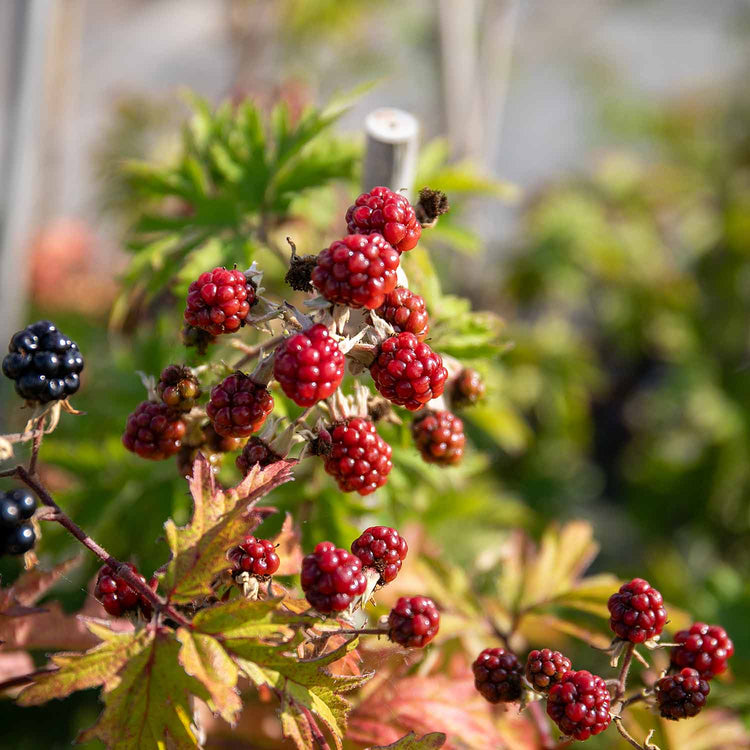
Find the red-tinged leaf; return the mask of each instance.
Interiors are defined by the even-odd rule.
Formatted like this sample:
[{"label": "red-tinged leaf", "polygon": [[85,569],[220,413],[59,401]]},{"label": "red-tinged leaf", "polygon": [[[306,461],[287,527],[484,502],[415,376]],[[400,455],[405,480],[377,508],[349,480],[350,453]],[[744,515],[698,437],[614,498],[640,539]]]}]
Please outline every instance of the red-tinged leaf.
[{"label": "red-tinged leaf", "polygon": [[99,739],[111,750],[140,750],[144,748],[170,748],[176,750],[189,750],[200,747],[193,726],[192,695],[210,703],[211,697],[201,683],[186,673],[178,662],[180,645],[171,631],[161,630],[149,637],[145,648],[130,658],[120,673],[116,684],[110,685],[104,696],[105,708],[95,725],[78,736],[81,742]]},{"label": "red-tinged leaf", "polygon": [[172,602],[185,603],[210,595],[212,580],[227,567],[226,552],[241,535],[253,529],[259,520],[252,515],[252,510],[259,500],[273,489],[292,478],[290,462],[280,461],[261,470],[257,465],[239,485],[226,491],[219,487],[205,458],[200,454],[194,465],[190,488],[194,503],[194,512],[190,523],[184,527],[177,527],[171,519],[165,523],[166,537],[173,555],[162,575],[163,584]]},{"label": "red-tinged leaf", "polygon": [[23,651],[9,651],[7,652],[0,652],[0,682],[5,682],[14,678],[23,676],[33,672],[35,668],[33,660],[27,652]]},{"label": "red-tinged leaf", "polygon": [[419,737],[411,732],[390,745],[384,746],[372,746],[366,750],[437,750],[445,745],[446,739],[446,735],[440,732],[435,732]]},{"label": "red-tinged leaf", "polygon": [[57,565],[49,571],[45,571],[35,568],[24,572],[14,583],[11,590],[16,601],[23,605],[28,606],[35,604],[56,582],[81,562],[81,555],[77,555]]},{"label": "red-tinged leaf", "polygon": [[315,747],[311,727],[307,717],[298,704],[291,700],[288,695],[283,693],[279,713],[283,736],[288,739],[294,742],[298,750],[308,750]]},{"label": "red-tinged leaf", "polygon": [[280,560],[280,565],[276,575],[293,575],[299,573],[304,555],[301,546],[301,535],[299,529],[295,527],[291,514],[287,513],[281,529],[277,537],[273,540],[277,546],[276,551]]}]

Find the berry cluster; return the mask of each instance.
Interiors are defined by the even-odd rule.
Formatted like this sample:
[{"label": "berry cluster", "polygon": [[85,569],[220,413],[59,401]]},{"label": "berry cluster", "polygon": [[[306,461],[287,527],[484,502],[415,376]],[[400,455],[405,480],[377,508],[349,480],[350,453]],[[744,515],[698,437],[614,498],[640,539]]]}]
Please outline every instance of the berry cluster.
[{"label": "berry cluster", "polygon": [[397,333],[406,332],[414,334],[420,342],[424,341],[429,331],[430,325],[425,303],[423,298],[404,287],[398,287],[386,295],[383,304],[376,310],[376,314],[382,318],[392,326]]},{"label": "berry cluster", "polygon": [[354,555],[359,558],[364,568],[373,568],[380,574],[378,585],[382,586],[394,580],[398,574],[408,551],[408,546],[406,540],[398,534],[397,530],[384,526],[377,526],[366,529],[351,545],[351,550]]},{"label": "berry cluster", "polygon": [[272,541],[247,535],[241,543],[229,551],[228,558],[233,564],[233,572],[237,574],[245,572],[264,580],[274,574],[279,568],[280,560],[276,552],[276,548]]},{"label": "berry cluster", "polygon": [[301,577],[301,584],[309,604],[322,614],[331,614],[346,610],[353,601],[364,593],[366,588],[366,580],[360,559],[344,549],[338,548],[332,543],[326,541],[317,544],[313,552],[303,559]]},{"label": "berry cluster", "polygon": [[[125,579],[117,575],[114,570],[105,564],[100,570],[97,577],[94,594],[109,614],[115,617],[121,617],[126,614],[140,612],[147,619],[151,619],[152,609],[150,602],[129,585]],[[145,577],[140,574],[132,563],[124,563],[130,570],[142,583],[146,583]],[[158,583],[154,577],[149,583],[150,588],[155,591]]]},{"label": "berry cluster", "polygon": [[258,437],[252,436],[244,446],[241,453],[235,460],[237,468],[245,477],[256,464],[262,467],[267,466],[284,458],[276,453],[265,441]]},{"label": "berry cluster", "polygon": [[214,336],[236,331],[243,325],[251,307],[256,301],[255,289],[242,271],[217,267],[211,271],[201,274],[197,280],[191,283],[188,292],[184,317],[186,322],[190,325],[203,330]]},{"label": "berry cluster", "polygon": [[610,627],[617,636],[623,640],[638,644],[656,637],[661,633],[667,618],[662,595],[641,578],[636,578],[620,587],[619,591],[611,596],[608,602],[608,607],[610,614]]},{"label": "berry cluster", "polygon": [[674,640],[678,645],[672,649],[671,662],[676,668],[691,668],[698,671],[702,679],[709,680],[726,670],[728,660],[734,653],[734,646],[725,629],[719,626],[710,626],[704,623],[699,622],[694,624],[687,630],[681,630],[674,636]]},{"label": "berry cluster", "polygon": [[196,405],[201,394],[201,390],[198,380],[191,370],[187,367],[176,365],[170,365],[162,371],[156,388],[157,393],[164,404],[175,411],[188,412]]},{"label": "berry cluster", "polygon": [[547,648],[539,650],[533,650],[528,654],[525,670],[526,679],[534,689],[543,692],[547,692],[551,686],[560,682],[565,673],[572,669],[572,664],[570,659],[558,651],[554,651]]},{"label": "berry cluster", "polygon": [[76,343],[64,334],[49,320],[41,320],[12,335],[8,348],[8,353],[2,361],[2,373],[15,382],[16,392],[23,398],[30,402],[45,403],[65,399],[77,392],[80,385],[80,373],[84,366],[84,361]]},{"label": "berry cluster", "polygon": [[174,412],[166,404],[146,401],[140,404],[128,418],[125,431],[122,438],[123,445],[130,451],[135,453],[141,457],[152,460],[159,460],[167,458],[177,453],[181,447],[181,443],[186,431],[186,425],[178,412]]},{"label": "berry cluster", "polygon": [[34,513],[37,506],[36,499],[27,489],[16,489],[0,493],[0,558],[4,555],[20,555],[32,550],[36,540],[36,534],[30,520]]},{"label": "berry cluster", "polygon": [[390,640],[402,646],[409,648],[422,648],[436,636],[439,628],[440,616],[436,605],[432,599],[421,596],[399,598],[388,617],[388,632]]},{"label": "berry cluster", "polygon": [[696,669],[684,668],[677,674],[664,676],[656,682],[654,689],[660,712],[662,717],[673,720],[692,717],[698,714],[705,704],[710,688],[708,681],[701,677]]},{"label": "berry cluster", "polygon": [[210,399],[206,407],[206,412],[217,434],[228,437],[244,438],[259,430],[274,407],[274,400],[267,388],[241,372],[237,372],[230,375],[211,390]]},{"label": "berry cluster", "polygon": [[463,423],[461,419],[447,410],[427,411],[420,414],[412,423],[412,434],[416,445],[424,461],[445,466],[453,465],[459,462],[463,455],[466,438],[463,429]]},{"label": "berry cluster", "polygon": [[585,740],[604,731],[611,723],[610,708],[610,694],[603,679],[585,670],[565,672],[561,680],[550,688],[547,703],[547,712],[563,733],[578,740]]},{"label": "berry cluster", "polygon": [[484,395],[485,391],[485,385],[480,373],[471,368],[464,368],[459,373],[452,385],[451,399],[455,408],[461,408],[473,405],[480,401]]},{"label": "berry cluster", "polygon": [[502,648],[487,648],[482,651],[472,665],[476,688],[485,699],[491,703],[512,702],[519,700],[522,694],[522,683],[523,669],[515,654]]},{"label": "berry cluster", "polygon": [[385,187],[379,186],[374,188],[368,193],[361,194],[347,211],[346,216],[347,228],[350,234],[380,234],[400,253],[413,249],[419,241],[421,234],[421,226],[418,221],[414,209],[405,197]]}]

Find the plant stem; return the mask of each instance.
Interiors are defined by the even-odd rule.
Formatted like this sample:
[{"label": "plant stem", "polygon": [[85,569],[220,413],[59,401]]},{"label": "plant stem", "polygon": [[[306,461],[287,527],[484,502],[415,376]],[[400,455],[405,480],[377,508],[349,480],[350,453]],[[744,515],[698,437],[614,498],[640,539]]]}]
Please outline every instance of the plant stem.
[{"label": "plant stem", "polygon": [[41,415],[36,421],[33,432],[32,450],[29,465],[29,474],[33,477],[36,473],[36,467],[39,453],[44,433],[44,427],[45,415]]},{"label": "plant stem", "polygon": [[640,750],[647,750],[649,749],[637,742],[628,732],[625,728],[623,722],[622,717],[618,715],[612,718],[618,731],[621,735],[631,746]]},{"label": "plant stem", "polygon": [[283,335],[279,335],[257,346],[244,349],[245,353],[243,357],[234,364],[234,369],[238,370],[251,361],[255,359],[260,355],[261,351],[268,351],[276,346],[287,337]]},{"label": "plant stem", "polygon": [[614,704],[617,705],[621,703],[626,689],[626,684],[629,671],[632,661],[635,648],[635,644],[628,642],[624,655],[622,664],[615,689],[614,700]]},{"label": "plant stem", "polygon": [[315,742],[317,746],[320,750],[331,750],[329,745],[323,734],[317,724],[311,712],[304,706],[298,703],[297,704],[298,706],[308,722]]},{"label": "plant stem", "polygon": [[43,668],[29,673],[11,678],[0,683],[0,693],[12,688],[32,683],[36,677],[51,672],[57,671],[57,669],[51,669]]},{"label": "plant stem", "polygon": [[533,700],[528,706],[529,712],[540,737],[542,750],[553,750],[557,744],[553,736],[548,722],[542,709],[541,702],[537,700]]}]

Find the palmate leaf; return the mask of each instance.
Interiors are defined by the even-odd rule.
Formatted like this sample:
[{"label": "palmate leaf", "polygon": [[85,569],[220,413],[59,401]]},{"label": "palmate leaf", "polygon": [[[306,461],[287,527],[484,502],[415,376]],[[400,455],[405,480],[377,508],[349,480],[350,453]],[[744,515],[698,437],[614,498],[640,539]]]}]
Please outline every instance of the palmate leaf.
[{"label": "palmate leaf", "polygon": [[258,500],[278,486],[292,479],[291,462],[281,461],[262,469],[256,466],[240,484],[230,490],[223,490],[217,485],[206,459],[200,454],[194,465],[190,488],[194,503],[194,511],[190,524],[180,528],[170,519],[165,524],[166,537],[172,556],[161,576],[163,585],[170,600],[177,603],[187,603],[211,594],[211,583],[227,566],[226,553],[239,536],[254,529],[260,519],[252,510]]}]

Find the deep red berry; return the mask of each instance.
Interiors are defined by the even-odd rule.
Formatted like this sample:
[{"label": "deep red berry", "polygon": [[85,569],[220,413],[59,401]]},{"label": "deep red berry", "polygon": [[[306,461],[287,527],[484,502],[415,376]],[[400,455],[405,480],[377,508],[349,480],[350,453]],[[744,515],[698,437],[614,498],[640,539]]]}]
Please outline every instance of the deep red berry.
[{"label": "deep red berry", "polygon": [[333,394],[339,386],[344,376],[345,359],[335,340],[331,337],[327,328],[321,324],[316,324],[307,330],[293,335],[283,341],[277,348],[274,363],[274,375],[281,385],[284,393],[299,406],[308,407]]},{"label": "deep red berry", "polygon": [[427,313],[424,299],[407,288],[399,287],[386,295],[384,303],[377,310],[377,315],[389,323],[398,332],[409,332],[414,334],[419,341],[424,341],[429,331],[429,317]]},{"label": "deep red berry", "polygon": [[331,302],[343,304],[353,308],[375,309],[382,305],[387,294],[396,288],[399,253],[379,234],[351,234],[333,243],[319,254],[316,266],[311,275],[312,282],[321,295]]},{"label": "deep red berry", "polygon": [[256,299],[255,289],[241,271],[217,267],[212,271],[201,274],[198,279],[191,284],[188,290],[186,309],[184,315],[185,321],[192,326],[202,329],[215,336],[226,333],[232,333],[240,328]]},{"label": "deep red berry", "polygon": [[349,552],[341,548],[336,548],[332,542],[322,542],[317,544],[313,552],[305,557],[302,562],[301,581],[302,588],[310,605],[322,614],[331,614],[345,610],[353,600],[362,595],[366,588],[366,580],[360,560]]},{"label": "deep red berry", "polygon": [[482,651],[472,665],[475,681],[475,687],[485,699],[491,703],[512,702],[519,700],[523,691],[522,680],[523,668],[515,654],[502,648],[487,648]]},{"label": "deep red berry", "polygon": [[268,540],[257,538],[251,535],[247,535],[241,544],[229,551],[228,556],[234,567],[233,573],[246,572],[259,577],[271,576],[278,570],[280,562],[274,543]]},{"label": "deep red berry", "polygon": [[[98,574],[94,594],[109,614],[116,617],[120,617],[129,612],[137,612],[140,608],[146,618],[150,617],[151,611],[151,606],[149,601],[143,597],[122,578],[115,573],[108,565],[103,565]],[[145,584],[146,580],[131,563],[125,563],[132,573]],[[149,585],[152,589],[156,590],[156,580],[152,579]]]},{"label": "deep red berry", "polygon": [[678,668],[688,667],[697,670],[703,679],[709,680],[726,670],[728,660],[734,653],[734,645],[724,629],[719,626],[711,626],[699,622],[693,624],[689,630],[681,630],[674,636],[674,641],[680,645],[672,649],[671,656],[671,663]]},{"label": "deep red berry", "polygon": [[459,373],[453,383],[451,391],[451,400],[455,408],[461,408],[475,404],[484,397],[485,389],[485,385],[480,373],[471,368],[464,368]]},{"label": "deep red berry", "polygon": [[247,437],[259,430],[274,407],[274,399],[266,387],[255,382],[251,377],[239,372],[234,372],[211,390],[210,399],[206,407],[206,414],[211,420],[214,428],[219,435],[238,438]]},{"label": "deep red berry", "polygon": [[335,478],[342,492],[351,492],[355,491],[364,496],[370,494],[386,483],[388,475],[392,468],[392,448],[378,435],[374,423],[368,419],[356,417],[344,421],[328,428],[331,437],[330,452],[325,459],[325,471]]},{"label": "deep red berry", "polygon": [[400,597],[388,616],[389,639],[407,648],[422,648],[435,637],[439,628],[440,616],[436,605],[432,599],[426,597],[419,596],[415,597]]},{"label": "deep red berry", "polygon": [[188,367],[176,365],[170,365],[162,371],[156,387],[157,393],[163,402],[172,409],[178,411],[190,411],[196,404],[201,394],[201,390],[198,380]]},{"label": "deep red berry", "polygon": [[252,436],[245,445],[241,454],[237,457],[235,462],[238,469],[245,477],[256,464],[264,467],[283,459],[282,457],[272,450],[270,446],[263,440],[256,436]]},{"label": "deep red berry", "polygon": [[525,672],[528,682],[538,691],[547,692],[552,685],[558,683],[566,672],[570,671],[572,666],[571,660],[559,652],[546,648],[539,650],[532,650],[527,657]]},{"label": "deep red berry", "polygon": [[427,344],[419,342],[413,333],[404,332],[387,339],[381,344],[376,357],[369,368],[376,387],[381,394],[391,402],[413,411],[419,410],[430,400],[442,394],[448,373],[439,354],[435,353]]},{"label": "deep red berry", "polygon": [[221,435],[216,431],[212,423],[209,422],[203,427],[202,432],[205,444],[209,452],[214,453],[224,453],[237,451],[241,448],[245,442],[245,438],[231,436]]},{"label": "deep red berry", "polygon": [[421,235],[421,226],[417,220],[414,210],[405,196],[396,193],[385,187],[375,187],[368,193],[361,194],[347,211],[346,218],[349,233],[369,234],[375,232],[380,233],[398,252],[405,252],[415,247]]},{"label": "deep red berry", "polygon": [[377,585],[382,586],[394,580],[402,567],[402,563],[408,553],[408,546],[406,540],[393,528],[382,526],[375,526],[367,529],[351,544],[351,552],[360,559],[364,568],[373,568],[381,575]]},{"label": "deep red berry", "polygon": [[547,703],[547,712],[563,733],[578,740],[585,740],[604,731],[611,723],[610,708],[610,694],[603,679],[585,670],[565,672],[560,682],[550,688]]},{"label": "deep red berry", "polygon": [[698,714],[705,704],[710,688],[708,681],[702,678],[696,669],[684,668],[678,674],[666,676],[657,681],[654,687],[656,697],[659,705],[661,716],[665,718],[675,720],[692,717]]},{"label": "deep red berry", "polygon": [[145,401],[138,405],[136,409],[128,418],[125,431],[122,438],[122,443],[128,450],[137,454],[143,458],[154,460],[165,459],[177,453],[181,445],[181,441],[186,431],[186,424],[180,416],[164,404]]},{"label": "deep red berry", "polygon": [[609,598],[608,607],[610,614],[610,626],[615,635],[622,639],[635,643],[642,643],[660,634],[667,618],[662,595],[644,579],[636,578],[620,587],[619,591]]},{"label": "deep red berry", "polygon": [[412,434],[416,445],[424,461],[441,465],[453,465],[459,463],[464,453],[465,439],[462,420],[448,410],[426,411],[415,418],[412,424]]}]

